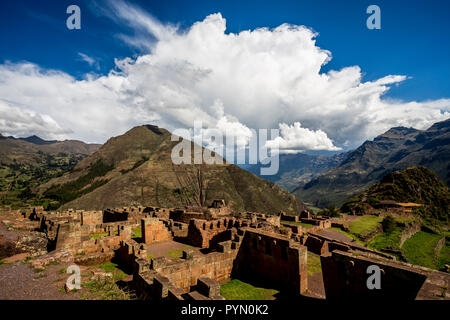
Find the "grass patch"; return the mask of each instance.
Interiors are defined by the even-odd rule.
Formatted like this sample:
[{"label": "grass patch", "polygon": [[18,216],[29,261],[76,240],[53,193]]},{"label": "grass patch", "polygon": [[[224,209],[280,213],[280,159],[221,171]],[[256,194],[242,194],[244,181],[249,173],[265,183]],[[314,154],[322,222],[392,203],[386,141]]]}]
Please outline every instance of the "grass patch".
[{"label": "grass patch", "polygon": [[311,252],[308,251],[307,254],[308,255],[307,260],[307,265],[308,275],[311,276],[317,273],[322,273],[321,263],[320,258],[320,256]]},{"label": "grass patch", "polygon": [[441,235],[429,233],[423,231],[419,231],[411,237],[404,242],[402,248],[408,260],[413,264],[435,269],[439,268],[438,267],[437,260],[435,256],[434,257],[434,252],[437,242],[441,237]]},{"label": "grass patch", "polygon": [[241,281],[237,279],[234,279],[221,286],[220,292],[223,297],[228,300],[267,300],[272,298],[278,291],[274,289],[259,288],[247,283]]},{"label": "grass patch", "polygon": [[393,219],[397,222],[406,223],[411,223],[419,219],[416,217],[405,217],[407,218],[401,217],[397,217]]},{"label": "grass patch", "polygon": [[106,279],[93,280],[83,283],[82,286],[89,289],[89,294],[83,294],[83,299],[108,300],[130,300],[130,295],[119,288],[112,279],[108,278],[104,278]]},{"label": "grass patch", "polygon": [[143,239],[142,238],[142,231],[140,227],[138,228],[132,229],[132,239],[137,240]]},{"label": "grass patch", "polygon": [[152,259],[155,257],[151,254],[147,254],[147,258],[151,260]]},{"label": "grass patch", "polygon": [[313,227],[315,225],[307,223],[299,222],[289,221],[283,220],[280,222],[292,225],[300,226],[306,229]]},{"label": "grass patch", "polygon": [[378,235],[372,240],[369,242],[368,246],[373,249],[379,250],[383,250],[389,248],[396,249],[400,249],[399,245],[402,232],[401,228],[396,227],[391,233],[382,233]]},{"label": "grass patch", "polygon": [[89,295],[89,293],[85,293],[80,296],[80,300],[84,300],[88,299]]},{"label": "grass patch", "polygon": [[306,229],[314,227],[315,225],[307,223],[299,222],[298,221],[298,225],[299,225],[304,228]]},{"label": "grass patch", "polygon": [[378,227],[380,222],[382,221],[382,218],[376,216],[366,215],[354,221],[350,224],[349,229],[350,233],[355,234],[353,235],[361,236],[370,232]]},{"label": "grass patch", "polygon": [[112,273],[113,277],[113,280],[118,280],[123,278],[127,276],[118,266],[118,264],[111,262],[105,262],[95,267],[100,268],[102,269],[106,272],[108,273]]},{"label": "grass patch", "polygon": [[0,261],[0,265],[6,264],[5,263],[4,259],[1,259]]},{"label": "grass patch", "polygon": [[[166,255],[172,258],[182,258],[183,249],[171,249],[173,250],[168,250],[166,253]],[[188,249],[194,247],[187,245],[183,245],[184,248]]]},{"label": "grass patch", "polygon": [[104,233],[97,233],[89,235],[89,238],[92,239],[98,239],[106,236],[109,234],[106,232],[102,232]]}]

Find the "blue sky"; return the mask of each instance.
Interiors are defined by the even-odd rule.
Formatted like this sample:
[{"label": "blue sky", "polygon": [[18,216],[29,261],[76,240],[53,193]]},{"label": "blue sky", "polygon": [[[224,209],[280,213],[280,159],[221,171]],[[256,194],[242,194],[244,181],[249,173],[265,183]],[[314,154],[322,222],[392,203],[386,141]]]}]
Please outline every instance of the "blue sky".
[{"label": "blue sky", "polygon": [[[450,116],[450,60],[450,25],[448,1],[185,1],[157,1],[115,0],[101,1],[60,0],[46,1],[5,0],[0,3],[0,133],[21,136],[35,134],[52,139],[70,138],[103,143],[111,136],[121,134],[133,126],[148,123],[157,124],[170,130],[193,127],[193,120],[202,120],[204,127],[224,131],[229,128],[239,137],[248,138],[253,128],[279,128],[281,137],[278,141],[285,152],[348,150],[396,125],[423,129]],[[81,7],[81,30],[67,30],[66,25],[66,8],[73,3]],[[368,30],[366,8],[373,3],[381,8],[381,30]]]},{"label": "blue sky", "polygon": [[[365,80],[372,80],[388,74],[405,74],[412,78],[393,88],[386,94],[393,97],[421,100],[449,97],[450,85],[448,78],[450,74],[450,1],[444,1],[319,1],[176,1],[133,1],[163,22],[179,23],[182,28],[188,28],[193,22],[201,20],[208,14],[219,12],[227,19],[227,33],[260,27],[275,27],[286,22],[310,27],[319,33],[317,40],[319,46],[332,52],[334,58],[322,70],[337,69],[351,65],[359,65],[363,71]],[[123,25],[119,25],[98,13],[90,1],[64,0],[45,0],[41,1],[8,0],[2,1],[0,13],[0,37],[3,43],[0,53],[0,61],[30,61],[47,68],[61,69],[79,78],[93,68],[81,60],[77,52],[83,52],[99,60],[100,72],[107,72],[114,66],[114,58],[121,58],[141,53],[118,40],[116,34],[122,32],[133,35],[133,30]],[[71,31],[65,27],[66,9],[69,4],[78,4],[82,11],[82,30]],[[364,10],[371,4],[376,4],[381,8],[382,30],[367,30],[365,23],[368,16]]]}]

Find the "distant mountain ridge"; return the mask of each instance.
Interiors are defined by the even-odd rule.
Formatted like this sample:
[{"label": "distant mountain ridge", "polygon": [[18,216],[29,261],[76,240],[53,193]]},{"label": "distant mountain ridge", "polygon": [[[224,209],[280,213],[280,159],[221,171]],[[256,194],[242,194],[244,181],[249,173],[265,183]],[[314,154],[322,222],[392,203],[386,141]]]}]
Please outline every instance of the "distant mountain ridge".
[{"label": "distant mountain ridge", "polygon": [[224,199],[228,205],[236,211],[254,211],[275,213],[282,211],[297,215],[304,207],[303,203],[288,192],[280,188],[273,183],[262,179],[232,164],[196,165],[187,164],[177,165],[173,164],[171,157],[172,148],[180,142],[171,141],[171,133],[164,129],[149,125],[134,127],[121,136],[111,138],[95,153],[79,162],[73,171],[50,181],[39,188],[41,195],[59,202],[63,209],[71,208],[80,209],[102,209],[108,207],[117,207],[133,205],[150,205],[163,207],[204,206],[214,199]]},{"label": "distant mountain ridge", "polygon": [[293,191],[296,196],[305,201],[323,207],[330,205],[340,205],[347,199],[363,191],[373,184],[381,180],[383,176],[391,172],[418,165],[424,166],[436,173],[448,186],[450,182],[450,119],[434,124],[426,130],[418,130],[413,128],[399,127],[392,128],[372,141],[367,141],[355,150],[349,153],[345,159],[337,166],[322,174],[308,182],[301,185]]},{"label": "distant mountain ridge", "polygon": [[276,175],[260,176],[260,169],[262,165],[258,163],[253,165],[240,165],[240,167],[267,180],[275,183],[279,186],[289,191],[296,189],[300,184],[305,183],[316,177],[321,173],[325,172],[341,163],[343,159],[347,156],[349,152],[344,152],[330,156],[320,155],[312,155],[303,153],[293,154],[279,154],[279,170]]},{"label": "distant mountain ridge", "polygon": [[45,154],[55,155],[62,153],[84,156],[88,156],[97,150],[101,146],[98,144],[89,144],[76,140],[72,140],[58,141],[54,140],[50,141],[42,139],[35,135],[29,137],[23,138],[6,137],[2,135],[0,137],[0,163],[7,164],[14,162],[25,163],[32,164],[36,162],[40,155]]},{"label": "distant mountain ridge", "polygon": [[58,141],[56,140],[45,140],[35,135],[32,135],[32,136],[24,138],[18,138],[21,140],[27,141],[34,144],[40,145],[56,143]]}]

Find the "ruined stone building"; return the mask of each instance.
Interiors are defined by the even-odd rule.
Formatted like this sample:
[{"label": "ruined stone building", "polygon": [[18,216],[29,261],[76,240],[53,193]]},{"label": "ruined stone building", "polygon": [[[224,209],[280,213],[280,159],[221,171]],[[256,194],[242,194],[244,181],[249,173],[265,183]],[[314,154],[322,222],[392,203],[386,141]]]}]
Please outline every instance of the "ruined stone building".
[{"label": "ruined stone building", "polygon": [[[114,259],[132,275],[137,296],[142,299],[166,299],[185,300],[224,299],[220,295],[220,284],[234,278],[245,280],[276,288],[288,296],[297,297],[307,292],[308,286],[307,264],[309,251],[320,255],[326,296],[330,299],[341,297],[376,297],[401,296],[406,299],[413,299],[420,295],[421,289],[425,286],[438,288],[443,283],[448,285],[449,274],[398,262],[392,256],[351,243],[346,243],[320,235],[318,231],[330,227],[332,223],[327,217],[316,217],[305,211],[299,216],[288,216],[281,212],[273,215],[252,212],[230,215],[224,213],[224,202],[218,201],[211,204],[214,213],[180,208],[135,207],[107,209],[103,211],[91,211],[73,210],[57,213],[47,213],[42,210],[34,210],[25,217],[39,221],[40,228],[48,237],[50,251],[63,251],[73,257],[74,263],[82,265],[105,262]],[[366,286],[367,268],[370,264],[376,264],[381,268],[385,286],[380,291],[372,291]],[[164,244],[177,243],[191,246],[183,248],[181,256],[175,258],[162,255],[153,256],[148,254],[158,246]],[[289,221],[312,224],[310,228],[306,229]]]}]

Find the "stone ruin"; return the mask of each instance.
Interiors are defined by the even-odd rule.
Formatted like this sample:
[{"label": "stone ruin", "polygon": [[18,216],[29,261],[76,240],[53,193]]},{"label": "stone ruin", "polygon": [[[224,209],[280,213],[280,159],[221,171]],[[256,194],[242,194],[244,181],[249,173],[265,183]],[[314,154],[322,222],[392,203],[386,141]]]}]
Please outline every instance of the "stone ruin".
[{"label": "stone ruin", "polygon": [[[423,288],[435,293],[448,284],[450,276],[446,273],[397,262],[394,257],[353,243],[344,242],[317,234],[321,230],[333,225],[329,218],[313,216],[306,210],[298,216],[289,216],[283,213],[273,214],[252,212],[230,215],[213,215],[207,210],[194,210],[186,208],[127,207],[107,209],[102,211],[69,210],[64,212],[48,213],[38,208],[25,213],[22,217],[35,221],[47,236],[49,254],[33,260],[33,264],[43,265],[59,258],[82,265],[96,264],[114,259],[132,276],[137,296],[142,299],[195,300],[224,299],[220,295],[220,283],[236,278],[253,282],[261,282],[291,296],[298,296],[307,292],[308,286],[307,260],[309,251],[320,255],[326,298],[399,297],[406,299],[432,298],[423,293]],[[192,246],[182,250],[182,257],[154,256],[147,254],[154,246],[170,242],[184,243]],[[376,264],[381,268],[384,287],[380,290],[369,290],[366,285],[367,274],[366,269],[369,264]],[[219,201],[212,204],[213,209],[221,209],[224,203]],[[289,222],[311,223],[310,229]],[[140,238],[132,235],[140,230]]]}]

